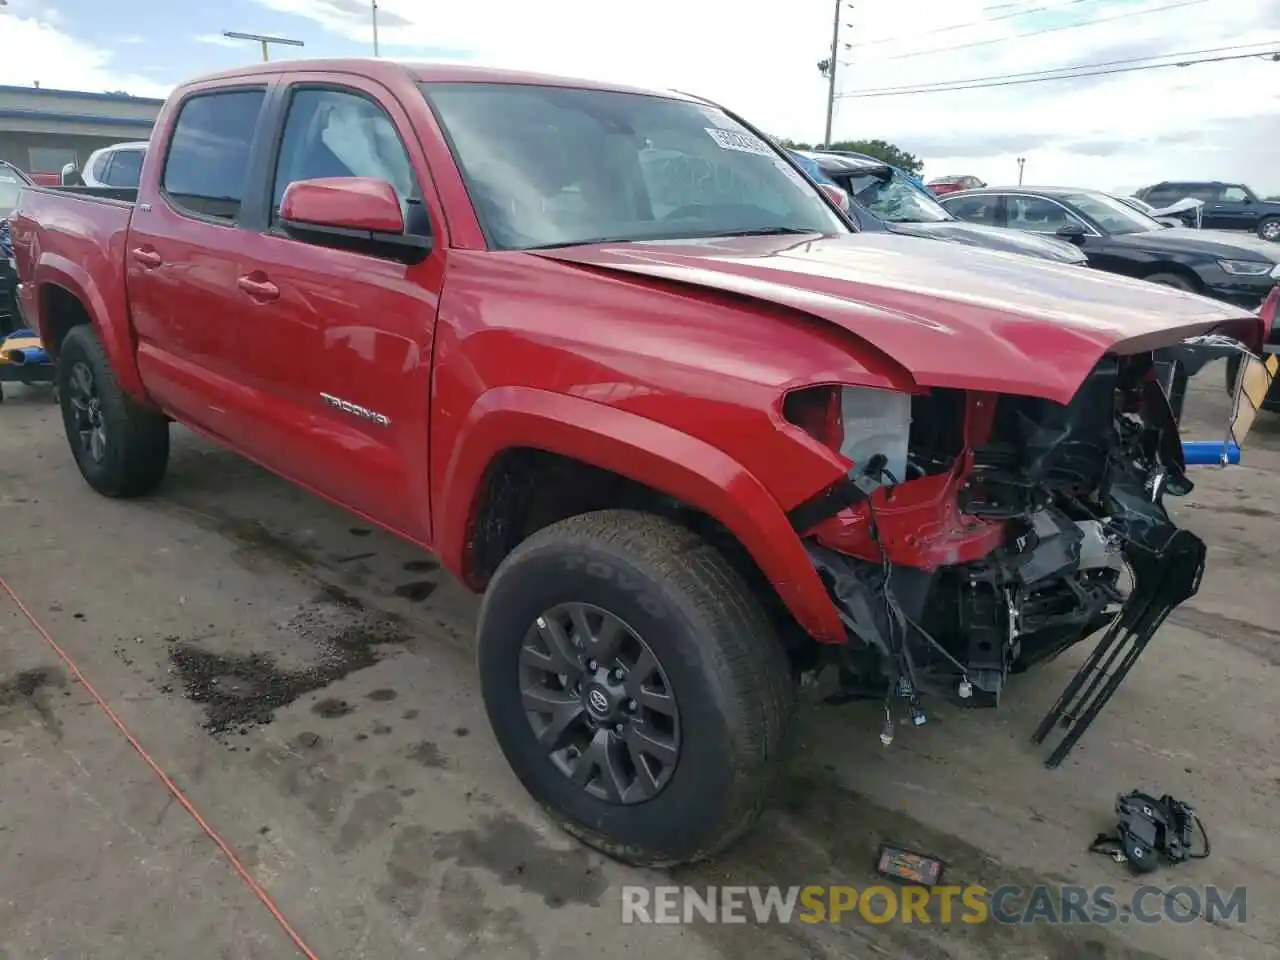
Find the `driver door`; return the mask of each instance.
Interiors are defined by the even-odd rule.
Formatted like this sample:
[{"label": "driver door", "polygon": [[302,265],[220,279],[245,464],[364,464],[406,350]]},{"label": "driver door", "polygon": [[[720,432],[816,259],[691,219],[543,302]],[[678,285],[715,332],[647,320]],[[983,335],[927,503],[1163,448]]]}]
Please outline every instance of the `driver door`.
[{"label": "driver door", "polygon": [[[427,465],[432,340],[443,279],[444,243],[433,197],[424,196],[426,160],[397,101],[375,84],[345,75],[338,81],[305,75],[283,90],[267,232],[253,236],[240,252],[240,309],[235,318],[244,345],[239,360],[244,386],[269,401],[259,408],[259,459],[307,486],[378,522],[422,542],[429,540]],[[436,237],[434,249],[424,262],[410,265],[374,254],[312,244],[286,235],[278,223],[280,202],[289,184],[299,180],[351,176],[373,177],[391,183],[400,198],[408,232]]]}]

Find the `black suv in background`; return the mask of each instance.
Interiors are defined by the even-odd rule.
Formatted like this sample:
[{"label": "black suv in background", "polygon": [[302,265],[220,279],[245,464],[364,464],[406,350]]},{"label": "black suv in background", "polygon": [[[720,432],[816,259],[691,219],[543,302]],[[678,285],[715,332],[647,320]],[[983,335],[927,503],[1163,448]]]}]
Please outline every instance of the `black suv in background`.
[{"label": "black suv in background", "polygon": [[1280,202],[1263,200],[1247,185],[1221,182],[1167,181],[1140,189],[1134,195],[1154,208],[1161,209],[1187,197],[1202,201],[1204,205],[1201,225],[1203,229],[1226,230],[1245,230],[1256,233],[1263,240],[1280,241]]}]

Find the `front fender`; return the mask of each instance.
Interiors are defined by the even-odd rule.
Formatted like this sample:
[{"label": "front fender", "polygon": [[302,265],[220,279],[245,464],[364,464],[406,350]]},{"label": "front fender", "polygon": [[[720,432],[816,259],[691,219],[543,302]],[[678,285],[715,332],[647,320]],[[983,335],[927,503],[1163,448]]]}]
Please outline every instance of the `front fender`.
[{"label": "front fender", "polygon": [[561,455],[633,479],[714,517],[742,543],[801,626],[820,642],[843,642],[844,627],[798,536],[778,503],[754,475],[726,454],[703,441],[627,411],[578,398],[525,387],[509,386],[489,390],[474,404],[461,427],[433,503],[438,504],[436,546],[444,564],[468,580],[468,543],[486,469],[496,456],[511,448],[530,447]]},{"label": "front fender", "polygon": [[104,291],[85,267],[61,255],[49,252],[38,257],[35,273],[35,297],[38,331],[51,356],[57,357],[58,332],[49,308],[50,287],[58,287],[77,300],[93,325],[107,353],[117,382],[136,401],[151,405],[138,371],[133,333],[128,320],[128,308],[123,293],[123,277],[117,293]]}]

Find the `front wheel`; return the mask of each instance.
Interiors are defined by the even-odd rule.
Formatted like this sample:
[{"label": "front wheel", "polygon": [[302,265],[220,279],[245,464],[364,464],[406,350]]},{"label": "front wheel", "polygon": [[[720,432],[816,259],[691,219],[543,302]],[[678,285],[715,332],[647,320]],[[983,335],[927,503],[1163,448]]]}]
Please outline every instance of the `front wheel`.
[{"label": "front wheel", "polygon": [[779,773],[794,704],[793,678],[781,642],[745,582],[715,549],[684,528],[652,515],[623,511],[606,511],[574,517],[543,529],[519,546],[500,566],[485,595],[480,614],[478,661],[485,707],[501,749],[526,789],[568,832],[612,857],[639,865],[662,866],[708,858],[727,846],[748,828],[762,808]]},{"label": "front wheel", "polygon": [[66,435],[83,478],[99,493],[114,498],[137,497],[153,491],[165,474],[169,452],[169,422],[159,413],[140,406],[119,387],[101,342],[91,325],[75,326],[63,340],[57,361],[56,388]]},{"label": "front wheel", "polygon": [[1259,224],[1257,233],[1260,238],[1269,241],[1276,242],[1280,242],[1280,217],[1273,216],[1263,219]]}]

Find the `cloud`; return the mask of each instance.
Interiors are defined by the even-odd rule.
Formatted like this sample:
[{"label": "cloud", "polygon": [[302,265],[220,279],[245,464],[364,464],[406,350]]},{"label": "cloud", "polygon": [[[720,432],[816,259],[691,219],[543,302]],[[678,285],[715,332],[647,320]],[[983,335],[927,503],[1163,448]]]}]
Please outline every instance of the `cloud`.
[{"label": "cloud", "polygon": [[[972,172],[992,182],[1016,175],[1016,157],[1027,157],[1027,177],[1106,188],[1114,182],[1206,177],[1252,181],[1260,190],[1280,191],[1280,168],[1271,144],[1280,142],[1280,64],[1253,60],[960,91],[887,97],[841,96],[835,113],[834,138],[885,138],[924,158],[927,173]],[[783,5],[774,0],[736,0],[730,11],[722,0],[651,0],[643,4],[602,4],[595,0],[495,0],[440,9],[417,0],[379,0],[380,41],[396,49],[473,51],[478,63],[689,91],[724,103],[775,134],[811,142],[823,138],[826,82],[815,65],[830,52],[831,5],[820,0]],[[912,4],[849,3],[844,11],[837,81],[842,93],[1071,67],[1267,41],[1280,51],[1280,0],[1026,0],[1020,7],[988,0],[912,0]],[[370,42],[369,5],[361,0],[255,0],[264,7],[308,18],[330,33],[362,46]]]},{"label": "cloud", "polygon": [[56,12],[42,4],[14,2],[8,8],[0,9],[0,32],[5,36],[4,53],[0,58],[0,85],[29,86],[38,81],[42,87],[96,92],[123,90],[137,96],[165,96],[172,87],[119,64],[111,51],[76,39],[59,29],[60,18],[49,15]]},{"label": "cloud", "polygon": [[[865,97],[865,91],[1072,67],[1251,44],[1280,51],[1280,0],[1015,0],[914,0],[909,4],[850,2],[842,15],[834,138],[885,138],[923,158],[927,175],[970,172],[992,182],[1016,178],[1016,157],[1027,157],[1026,178],[1099,187],[1176,178],[1240,179],[1267,193],[1280,192],[1280,64],[1261,59],[903,96]],[[378,0],[379,40],[385,52],[421,59],[458,60],[695,93],[722,102],[776,135],[813,142],[823,138],[827,83],[815,65],[830,53],[832,0],[785,4],[767,0],[649,0],[641,4],[604,4],[596,0],[488,0],[447,6],[415,0]],[[154,91],[157,87],[93,44],[76,42],[55,28],[45,12],[51,0],[9,0],[29,33],[7,40],[0,71],[20,83]],[[370,49],[372,29],[369,0],[252,0],[261,10],[303,18],[325,35],[324,47],[363,56]],[[232,47],[237,42],[207,35],[187,42]],[[141,22],[135,28],[156,43]]]},{"label": "cloud", "polygon": [[244,47],[245,41],[235,39],[226,37],[219,34],[205,34],[194,37],[195,41],[202,44],[221,47],[241,49]]}]

